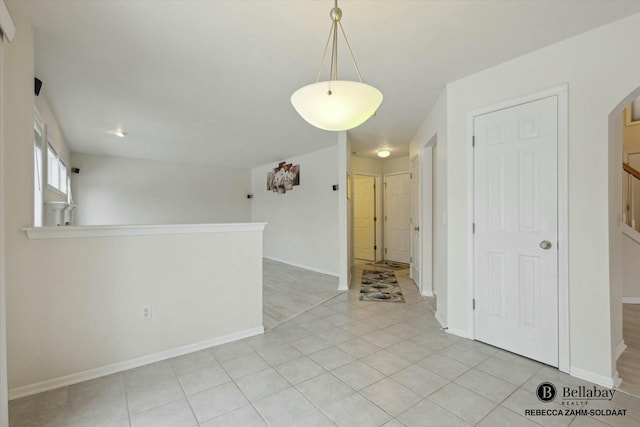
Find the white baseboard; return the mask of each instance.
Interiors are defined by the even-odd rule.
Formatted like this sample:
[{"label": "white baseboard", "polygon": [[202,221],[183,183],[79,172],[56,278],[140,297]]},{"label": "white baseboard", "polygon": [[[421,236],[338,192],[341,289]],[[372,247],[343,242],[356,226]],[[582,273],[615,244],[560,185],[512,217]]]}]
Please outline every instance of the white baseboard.
[{"label": "white baseboard", "polygon": [[571,366],[570,369],[570,375],[583,380],[588,381],[606,388],[612,388],[615,386],[615,382],[614,378],[605,376],[598,374],[579,368]]},{"label": "white baseboard", "polygon": [[264,333],[264,326],[258,327],[241,331],[235,333],[180,347],[145,356],[92,369],[24,386],[13,388],[9,390],[9,399],[11,400],[32,395],[43,392],[113,374],[134,368],[201,350],[245,338]]},{"label": "white baseboard", "polygon": [[615,356],[615,361],[617,361],[627,347],[624,341],[625,340],[621,340],[617,346],[616,348],[614,358]]},{"label": "white baseboard", "polygon": [[436,319],[439,323],[442,328],[446,328],[446,323],[444,319],[442,317],[439,311],[436,311],[435,313],[435,317]]},{"label": "white baseboard", "polygon": [[461,329],[453,328],[449,326],[446,330],[446,332],[450,333],[450,334],[458,336],[464,338],[469,338],[467,333],[466,331]]},{"label": "white baseboard", "polygon": [[620,386],[623,380],[619,377],[619,374],[617,370],[616,369],[613,379],[614,387],[617,388]]},{"label": "white baseboard", "polygon": [[339,274],[311,266],[292,262],[290,261],[277,258],[269,256],[262,256],[265,258],[274,261],[282,263],[296,267],[308,270],[319,273],[328,275],[339,278]]},{"label": "white baseboard", "polygon": [[622,299],[622,303],[627,304],[640,304],[640,297],[623,297]]},{"label": "white baseboard", "polygon": [[426,297],[433,297],[434,295],[432,289],[428,288],[430,289],[425,289],[421,294]]}]

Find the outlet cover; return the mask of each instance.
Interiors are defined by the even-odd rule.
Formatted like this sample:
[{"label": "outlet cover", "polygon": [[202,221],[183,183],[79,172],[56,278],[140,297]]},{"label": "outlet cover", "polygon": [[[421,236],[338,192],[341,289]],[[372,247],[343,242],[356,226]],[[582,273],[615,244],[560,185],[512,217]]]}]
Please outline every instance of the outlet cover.
[{"label": "outlet cover", "polygon": [[141,307],[140,314],[140,320],[151,320],[152,318],[152,305],[145,305]]}]

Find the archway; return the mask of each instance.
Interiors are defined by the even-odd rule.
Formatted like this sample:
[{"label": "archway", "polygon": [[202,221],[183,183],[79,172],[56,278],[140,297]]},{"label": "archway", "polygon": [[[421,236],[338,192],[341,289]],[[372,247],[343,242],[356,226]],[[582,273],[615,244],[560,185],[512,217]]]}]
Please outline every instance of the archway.
[{"label": "archway", "polygon": [[[636,179],[626,166],[626,172],[623,166],[629,159],[630,134],[628,130],[629,123],[625,116],[627,106],[640,96],[639,87],[623,99],[609,115],[609,218],[609,245],[611,324],[612,347],[614,351],[612,359],[615,383],[618,388],[633,395],[640,396],[640,355],[640,317],[636,313],[640,314],[640,267],[635,278],[629,270],[638,262],[633,259],[640,255],[640,232],[631,227],[633,221],[629,216],[634,209],[630,204],[631,196],[629,183]],[[637,125],[637,143],[640,147],[640,119]],[[640,178],[636,184],[640,194]]]}]

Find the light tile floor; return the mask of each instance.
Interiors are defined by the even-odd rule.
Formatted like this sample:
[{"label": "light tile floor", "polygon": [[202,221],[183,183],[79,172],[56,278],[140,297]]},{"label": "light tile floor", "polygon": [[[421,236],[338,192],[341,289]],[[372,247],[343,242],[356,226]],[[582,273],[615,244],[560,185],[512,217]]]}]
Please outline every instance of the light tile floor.
[{"label": "light tile floor", "polygon": [[421,297],[404,270],[397,273],[407,303],[358,302],[358,286],[260,335],[110,376],[10,402],[11,427],[40,426],[124,427],[129,426],[175,427],[328,426],[364,427],[369,426],[536,426],[640,426],[640,400],[618,392],[611,402],[589,403],[589,408],[627,409],[626,417],[524,417],[525,409],[561,409],[556,403],[541,403],[534,394],[538,384],[547,380],[559,387],[592,386],[554,369],[481,343],[459,338],[442,331],[427,300]]}]

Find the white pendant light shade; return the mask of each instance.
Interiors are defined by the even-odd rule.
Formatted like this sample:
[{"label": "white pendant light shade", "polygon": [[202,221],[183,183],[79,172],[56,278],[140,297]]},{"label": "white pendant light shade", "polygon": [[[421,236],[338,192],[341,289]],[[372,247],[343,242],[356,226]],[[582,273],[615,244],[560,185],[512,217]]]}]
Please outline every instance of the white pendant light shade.
[{"label": "white pendant light shade", "polygon": [[332,131],[339,131],[348,130],[358,126],[368,120],[376,111],[381,104],[383,99],[382,93],[374,87],[363,83],[351,81],[334,80],[315,83],[299,88],[291,97],[291,101],[295,109],[307,122],[321,129]]}]

